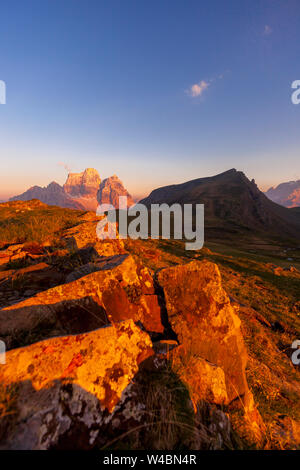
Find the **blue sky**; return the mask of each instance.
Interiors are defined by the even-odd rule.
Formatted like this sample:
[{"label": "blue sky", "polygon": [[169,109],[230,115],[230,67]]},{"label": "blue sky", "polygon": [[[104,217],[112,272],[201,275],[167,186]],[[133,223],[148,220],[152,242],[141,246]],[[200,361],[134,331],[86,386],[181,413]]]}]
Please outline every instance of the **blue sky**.
[{"label": "blue sky", "polygon": [[215,174],[233,167],[242,170],[262,188],[287,180],[300,179],[300,106],[291,104],[291,83],[300,77],[300,4],[298,0],[214,0],[206,1],[86,0],[3,0],[1,4],[0,53],[0,79],[5,81],[7,89],[7,103],[0,106],[0,199],[16,194],[35,184],[45,185],[54,180],[63,184],[67,172],[64,166],[76,172],[88,167],[95,167],[103,178],[116,173],[134,195],[140,196],[159,186]]}]

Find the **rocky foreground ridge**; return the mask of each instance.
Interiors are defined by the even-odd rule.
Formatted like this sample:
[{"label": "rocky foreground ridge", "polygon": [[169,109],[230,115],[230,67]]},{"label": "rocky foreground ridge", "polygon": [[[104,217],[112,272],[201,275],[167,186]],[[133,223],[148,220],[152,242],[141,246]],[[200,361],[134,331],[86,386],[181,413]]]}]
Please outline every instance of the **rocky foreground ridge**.
[{"label": "rocky foreground ridge", "polygon": [[[155,270],[147,268],[123,240],[99,241],[96,237],[97,218],[91,212],[79,216],[77,225],[62,231],[58,247],[44,241],[39,248],[22,244],[5,246],[0,252],[2,263],[0,278],[2,292],[10,292],[12,282],[30,283],[30,292],[18,287],[24,298],[0,297],[0,338],[7,344],[6,365],[0,365],[0,449],[91,449],[114,448],[185,449],[233,449],[248,446],[262,447],[266,445],[266,427],[258,411],[246,377],[248,355],[241,329],[238,306],[232,303],[222,284],[220,270],[216,264],[207,260],[195,260],[174,265],[165,265]],[[20,274],[11,261],[11,252],[15,257],[25,252],[28,262]],[[293,423],[293,442],[297,440],[297,423]]]}]

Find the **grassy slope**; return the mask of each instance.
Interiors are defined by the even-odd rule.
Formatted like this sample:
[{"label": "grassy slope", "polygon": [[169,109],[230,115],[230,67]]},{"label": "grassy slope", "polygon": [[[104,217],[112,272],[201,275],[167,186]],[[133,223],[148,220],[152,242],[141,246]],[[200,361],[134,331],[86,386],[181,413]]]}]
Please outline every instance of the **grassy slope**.
[{"label": "grassy slope", "polygon": [[0,204],[0,246],[4,246],[7,243],[15,243],[36,242],[40,243],[58,236],[60,231],[75,225],[78,223],[78,217],[84,213],[84,211],[78,211],[70,209],[65,209],[55,206],[48,206],[37,201],[27,203],[25,202],[15,202]]}]

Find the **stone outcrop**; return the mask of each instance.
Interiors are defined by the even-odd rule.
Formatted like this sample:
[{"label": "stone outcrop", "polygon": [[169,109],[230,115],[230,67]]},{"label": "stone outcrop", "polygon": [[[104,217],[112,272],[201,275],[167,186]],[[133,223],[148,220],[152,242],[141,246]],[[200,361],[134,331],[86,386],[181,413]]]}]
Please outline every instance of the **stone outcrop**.
[{"label": "stone outcrop", "polygon": [[227,405],[240,410],[240,418],[236,420],[236,428],[243,429],[250,445],[262,443],[265,426],[254,402],[253,396],[248,387],[245,371],[248,357],[240,327],[241,323],[233,307],[227,294],[222,287],[221,276],[217,265],[208,261],[193,261],[187,264],[163,269],[157,274],[157,281],[163,289],[165,298],[165,307],[168,313],[168,320],[180,343],[181,347],[171,352],[173,359],[173,366],[177,371],[183,382],[188,385],[195,410],[202,399],[210,404]]},{"label": "stone outcrop", "polygon": [[8,246],[4,249],[0,250],[0,266],[3,267],[9,263],[12,263],[16,261],[21,262],[19,261],[28,262],[34,260],[40,259],[40,260],[48,254],[46,247],[38,245],[32,244],[21,244],[12,244]]},{"label": "stone outcrop", "polygon": [[8,349],[20,343],[23,345],[60,334],[71,334],[89,331],[107,324],[129,319],[140,322],[146,330],[151,332],[162,333],[164,328],[161,322],[161,310],[154,290],[153,281],[148,269],[138,265],[130,255],[125,254],[101,259],[89,266],[90,273],[86,275],[85,270],[74,272],[74,282],[66,283],[40,293],[24,301],[0,310],[0,337],[5,340]]},{"label": "stone outcrop", "polygon": [[109,204],[113,205],[116,209],[119,208],[119,196],[127,196],[127,208],[135,204],[131,196],[128,192],[124,187],[120,179],[115,175],[111,176],[111,177],[104,179],[101,183],[98,191],[97,198],[99,204]]},{"label": "stone outcrop", "polygon": [[82,218],[82,223],[65,231],[62,238],[69,248],[74,251],[92,246],[100,256],[110,256],[118,254],[123,254],[125,253],[123,240],[117,238],[115,239],[99,240],[96,229],[100,219],[93,215],[86,221],[86,217]]},{"label": "stone outcrop", "polygon": [[87,334],[50,339],[33,345],[8,352],[6,356],[6,365],[0,367],[0,379],[2,390],[2,396],[6,392],[9,399],[10,409],[2,408],[2,418],[0,422],[0,448],[11,449],[49,449],[59,447],[65,448],[72,443],[73,448],[87,449],[92,447],[103,425],[109,423],[115,406],[120,400],[122,394],[137,372],[139,364],[153,353],[150,337],[130,320],[116,325],[100,329]]}]

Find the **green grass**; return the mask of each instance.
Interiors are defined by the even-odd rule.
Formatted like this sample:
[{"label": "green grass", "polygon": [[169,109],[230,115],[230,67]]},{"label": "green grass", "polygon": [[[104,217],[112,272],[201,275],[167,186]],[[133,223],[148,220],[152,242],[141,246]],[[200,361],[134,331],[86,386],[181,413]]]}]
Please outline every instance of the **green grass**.
[{"label": "green grass", "polygon": [[[79,223],[78,217],[84,214],[84,211],[79,211],[52,206],[40,205],[31,201],[27,203],[20,203],[0,204],[0,242],[2,246],[8,243],[17,243],[34,242],[41,243],[58,235],[60,231],[71,227]],[[31,210],[26,209],[26,205],[30,207]]]}]

